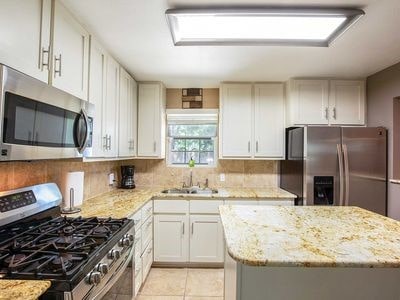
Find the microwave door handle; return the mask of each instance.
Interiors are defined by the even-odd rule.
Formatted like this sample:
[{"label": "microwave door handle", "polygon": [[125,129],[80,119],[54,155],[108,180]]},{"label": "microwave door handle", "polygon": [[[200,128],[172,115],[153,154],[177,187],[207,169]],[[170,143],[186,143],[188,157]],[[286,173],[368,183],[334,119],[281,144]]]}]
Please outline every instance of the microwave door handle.
[{"label": "microwave door handle", "polygon": [[[82,116],[85,124],[84,138],[82,144],[79,144],[78,146],[78,151],[81,155],[84,152],[87,147],[87,145],[89,141],[89,119],[85,110],[83,108],[81,111],[81,118]],[[80,126],[79,125],[76,133],[77,135],[77,139],[78,143],[80,142],[79,139],[79,138],[81,134],[82,127]]]}]

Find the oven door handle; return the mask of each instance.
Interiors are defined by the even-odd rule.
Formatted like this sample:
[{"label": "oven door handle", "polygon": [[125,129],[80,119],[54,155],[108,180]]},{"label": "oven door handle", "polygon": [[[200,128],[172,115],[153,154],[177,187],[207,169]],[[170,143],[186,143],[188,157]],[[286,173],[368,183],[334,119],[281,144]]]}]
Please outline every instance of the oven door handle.
[{"label": "oven door handle", "polygon": [[[81,155],[84,152],[87,147],[89,140],[90,135],[89,132],[90,128],[89,122],[89,118],[85,110],[85,109],[82,108],[79,119],[78,120],[78,124],[76,132],[76,138],[78,146],[78,151]],[[81,126],[82,125],[80,121],[82,118],[85,125]],[[82,134],[84,138],[82,140],[81,138]]]}]

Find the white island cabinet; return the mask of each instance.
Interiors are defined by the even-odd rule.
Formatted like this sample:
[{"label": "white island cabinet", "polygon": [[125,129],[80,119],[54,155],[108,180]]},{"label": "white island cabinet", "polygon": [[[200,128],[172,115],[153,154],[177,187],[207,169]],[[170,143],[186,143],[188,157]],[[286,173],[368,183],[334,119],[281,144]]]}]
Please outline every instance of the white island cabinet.
[{"label": "white island cabinet", "polygon": [[225,300],[275,300],[288,299],[305,300],[314,299],[335,300],[339,299],[354,300],[399,299],[400,295],[400,244],[400,222],[382,216],[357,207],[311,207],[275,206],[265,207],[221,206],[220,211],[226,241],[225,264]]}]

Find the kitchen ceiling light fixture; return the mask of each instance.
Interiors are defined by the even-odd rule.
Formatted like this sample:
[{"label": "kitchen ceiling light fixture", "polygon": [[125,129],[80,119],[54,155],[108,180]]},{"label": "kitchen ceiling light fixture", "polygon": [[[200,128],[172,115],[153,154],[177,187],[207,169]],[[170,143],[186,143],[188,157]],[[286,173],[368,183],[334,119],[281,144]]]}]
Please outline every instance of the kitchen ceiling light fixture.
[{"label": "kitchen ceiling light fixture", "polygon": [[229,9],[223,8],[206,9],[202,8],[192,9],[167,9],[166,14],[167,20],[175,46],[186,45],[270,45],[327,47],[362,16],[365,12],[359,9],[341,8],[252,8],[233,8]]}]

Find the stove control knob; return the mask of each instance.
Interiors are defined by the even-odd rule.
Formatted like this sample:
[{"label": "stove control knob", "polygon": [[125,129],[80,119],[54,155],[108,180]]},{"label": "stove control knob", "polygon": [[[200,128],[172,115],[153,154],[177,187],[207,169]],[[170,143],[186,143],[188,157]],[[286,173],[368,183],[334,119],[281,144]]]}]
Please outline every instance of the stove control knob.
[{"label": "stove control knob", "polygon": [[130,246],[131,242],[130,242],[129,238],[125,237],[121,239],[118,244],[121,247],[126,247]]},{"label": "stove control knob", "polygon": [[123,237],[127,238],[130,242],[133,242],[134,240],[134,236],[131,234],[127,234]]},{"label": "stove control knob", "polygon": [[97,268],[97,272],[98,271],[103,275],[107,274],[109,270],[109,268],[107,264],[103,263],[99,263],[97,266],[96,270]]},{"label": "stove control knob", "polygon": [[97,285],[101,280],[101,273],[97,271],[92,271],[91,273],[86,276],[86,281],[88,284],[92,284]]},{"label": "stove control knob", "polygon": [[120,257],[121,256],[121,252],[118,250],[111,250],[108,254],[108,258],[114,260],[118,260]]}]

